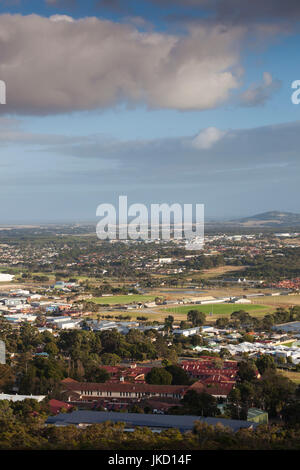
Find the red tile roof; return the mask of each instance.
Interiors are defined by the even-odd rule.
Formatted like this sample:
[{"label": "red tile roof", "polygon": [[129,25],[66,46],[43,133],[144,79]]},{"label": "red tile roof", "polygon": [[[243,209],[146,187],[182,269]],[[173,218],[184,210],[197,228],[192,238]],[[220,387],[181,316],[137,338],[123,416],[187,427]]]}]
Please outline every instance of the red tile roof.
[{"label": "red tile roof", "polygon": [[55,414],[59,413],[62,408],[63,408],[67,410],[74,408],[69,404],[55,399],[51,399],[49,402],[50,409],[51,413],[55,413]]},{"label": "red tile roof", "polygon": [[232,389],[234,385],[233,383],[218,383],[210,385],[204,384],[200,382],[196,382],[188,389],[191,390],[195,390],[198,392],[205,392],[211,395],[218,396],[227,396],[230,392]]},{"label": "red tile roof", "polygon": [[188,386],[176,385],[162,385],[140,384],[118,383],[93,383],[83,382],[81,383],[78,382],[74,383],[65,383],[65,390],[72,391],[84,392],[89,391],[128,392],[145,393],[173,393],[178,394],[182,393],[188,389]]}]

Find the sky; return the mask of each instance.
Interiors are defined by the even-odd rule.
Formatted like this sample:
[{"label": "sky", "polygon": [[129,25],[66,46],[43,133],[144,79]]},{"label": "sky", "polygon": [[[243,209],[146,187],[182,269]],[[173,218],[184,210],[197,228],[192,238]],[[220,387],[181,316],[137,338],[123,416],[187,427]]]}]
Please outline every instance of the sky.
[{"label": "sky", "polygon": [[0,106],[0,224],[49,222],[96,221],[96,207],[102,203],[118,204],[119,195],[128,195],[128,203],[181,203],[204,204],[206,218],[231,219],[272,210],[300,212],[298,191],[300,170],[299,156],[300,106],[292,103],[292,82],[300,80],[299,41],[300,4],[298,0],[272,0],[244,2],[237,0],[0,0],[0,80],[6,83],[6,103]]}]

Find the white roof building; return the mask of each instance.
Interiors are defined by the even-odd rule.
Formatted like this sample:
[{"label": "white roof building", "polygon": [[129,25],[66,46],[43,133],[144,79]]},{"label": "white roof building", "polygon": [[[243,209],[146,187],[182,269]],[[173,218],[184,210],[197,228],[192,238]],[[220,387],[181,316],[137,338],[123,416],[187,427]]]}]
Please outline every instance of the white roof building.
[{"label": "white roof building", "polygon": [[0,273],[0,282],[10,282],[14,279],[14,275],[2,273]]},{"label": "white roof building", "polygon": [[27,314],[23,314],[15,313],[17,314],[4,315],[4,318],[9,321],[12,322],[16,323],[24,321],[31,322],[35,321],[37,317],[36,315]]},{"label": "white roof building", "polygon": [[12,395],[8,394],[0,393],[0,400],[7,400],[15,402],[19,401],[23,401],[26,399],[32,399],[37,401],[40,402],[44,400],[46,396],[42,395],[35,396],[33,395],[17,395],[19,394]]}]

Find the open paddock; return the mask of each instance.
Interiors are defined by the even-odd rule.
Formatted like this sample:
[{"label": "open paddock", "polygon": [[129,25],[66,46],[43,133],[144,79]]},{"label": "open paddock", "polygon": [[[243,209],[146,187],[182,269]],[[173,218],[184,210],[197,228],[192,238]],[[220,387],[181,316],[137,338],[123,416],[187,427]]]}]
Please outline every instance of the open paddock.
[{"label": "open paddock", "polygon": [[288,378],[292,381],[298,385],[300,384],[300,372],[290,371],[285,370],[277,369],[278,372],[284,376]]},{"label": "open paddock", "polygon": [[90,300],[93,302],[97,304],[104,305],[119,305],[137,303],[142,303],[154,301],[155,297],[154,295],[144,295],[134,294],[132,295],[119,295],[100,297],[96,297]]}]

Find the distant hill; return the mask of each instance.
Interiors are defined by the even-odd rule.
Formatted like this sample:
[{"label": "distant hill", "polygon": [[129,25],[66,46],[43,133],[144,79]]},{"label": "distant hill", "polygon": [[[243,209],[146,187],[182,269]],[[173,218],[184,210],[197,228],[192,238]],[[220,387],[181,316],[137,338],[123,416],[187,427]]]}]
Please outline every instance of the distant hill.
[{"label": "distant hill", "polygon": [[248,217],[238,219],[230,221],[230,225],[231,224],[237,225],[245,227],[253,227],[266,226],[264,227],[300,226],[300,214],[288,212],[272,211],[267,212]]}]

